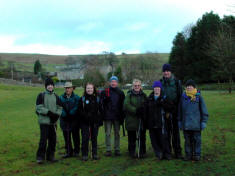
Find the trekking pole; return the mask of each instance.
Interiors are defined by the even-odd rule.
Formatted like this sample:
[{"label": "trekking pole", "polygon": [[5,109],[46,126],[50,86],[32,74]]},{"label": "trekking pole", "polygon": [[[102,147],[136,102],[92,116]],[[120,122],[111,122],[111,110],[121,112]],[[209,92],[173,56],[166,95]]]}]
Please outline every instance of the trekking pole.
[{"label": "trekking pole", "polygon": [[137,156],[139,159],[140,155],[140,141],[141,143],[140,139],[141,127],[141,122],[142,122],[140,118],[139,123],[139,127],[137,133],[137,141],[138,147]]},{"label": "trekking pole", "polygon": [[[122,124],[123,136],[127,136],[125,134],[124,124]],[[124,122],[123,121],[123,123],[124,123]]]},{"label": "trekking pole", "polygon": [[71,153],[70,148],[69,144],[70,145],[69,143],[70,139],[69,141],[70,136],[69,131],[69,124],[67,122],[67,149],[68,153],[66,154],[70,155]]},{"label": "trekking pole", "polygon": [[92,132],[91,129],[91,125],[89,128],[89,142],[88,140],[89,144],[89,148],[90,154],[91,160],[92,158],[92,141],[91,136]]}]

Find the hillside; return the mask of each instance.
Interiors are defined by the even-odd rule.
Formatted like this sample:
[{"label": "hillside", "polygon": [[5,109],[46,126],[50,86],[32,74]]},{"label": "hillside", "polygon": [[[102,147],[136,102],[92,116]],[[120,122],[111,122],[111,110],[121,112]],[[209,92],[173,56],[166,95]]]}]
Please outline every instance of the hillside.
[{"label": "hillside", "polygon": [[[0,53],[0,60],[5,63],[8,61],[17,63],[15,64],[17,65],[21,65],[19,66],[24,67],[24,65],[26,70],[27,68],[28,67],[32,67],[31,63],[32,64],[34,64],[35,61],[39,59],[41,63],[41,64],[46,65],[52,66],[55,65],[61,65],[65,64],[65,60],[69,57],[80,58],[80,59],[85,58],[89,55],[55,55],[35,54],[30,54],[10,53]],[[147,54],[127,54],[123,55],[117,55],[117,58],[121,59],[122,58],[132,58],[140,56],[144,56],[143,57]],[[154,53],[150,55],[154,55],[152,56],[158,55],[163,60],[161,61],[167,62],[169,55],[169,53],[162,53],[154,54]],[[98,55],[99,57],[103,57],[105,55]],[[52,68],[49,67],[48,69],[50,69],[47,71],[51,71]]]}]

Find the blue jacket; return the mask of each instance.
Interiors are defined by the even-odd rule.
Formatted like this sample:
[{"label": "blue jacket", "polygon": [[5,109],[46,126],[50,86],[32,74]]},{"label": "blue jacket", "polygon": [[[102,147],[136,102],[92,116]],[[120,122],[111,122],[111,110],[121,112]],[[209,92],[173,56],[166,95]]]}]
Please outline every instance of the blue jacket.
[{"label": "blue jacket", "polygon": [[73,93],[72,94],[68,99],[65,93],[64,94],[60,96],[60,98],[62,105],[63,108],[62,113],[60,119],[60,126],[62,130],[71,130],[77,127],[78,125],[79,120],[78,117],[78,108],[79,96]]},{"label": "blue jacket", "polygon": [[184,93],[183,93],[179,103],[178,116],[179,124],[181,124],[183,130],[191,130],[196,131],[203,130],[206,126],[206,124],[208,120],[208,112],[204,101],[200,93],[197,93],[195,102],[191,100],[191,97],[189,97]]}]

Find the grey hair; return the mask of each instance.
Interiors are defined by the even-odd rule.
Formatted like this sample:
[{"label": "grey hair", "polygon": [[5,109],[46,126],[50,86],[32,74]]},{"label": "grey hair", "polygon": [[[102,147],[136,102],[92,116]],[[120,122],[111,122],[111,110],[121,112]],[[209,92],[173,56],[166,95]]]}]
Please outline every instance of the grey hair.
[{"label": "grey hair", "polygon": [[142,84],[141,80],[137,79],[133,79],[132,86],[133,89],[134,87],[134,83],[138,82],[139,84],[140,82],[140,87],[142,88],[141,84]]}]

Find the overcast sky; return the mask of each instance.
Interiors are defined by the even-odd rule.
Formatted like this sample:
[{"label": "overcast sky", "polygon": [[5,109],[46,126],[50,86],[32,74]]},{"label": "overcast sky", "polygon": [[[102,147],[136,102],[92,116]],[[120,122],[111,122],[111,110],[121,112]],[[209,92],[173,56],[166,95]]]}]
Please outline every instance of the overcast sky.
[{"label": "overcast sky", "polygon": [[30,53],[53,54],[63,55],[72,54],[98,54],[104,51],[110,51],[118,54],[123,52],[127,53],[164,52],[170,52],[172,46],[172,42],[177,32],[181,32],[186,25],[194,23],[206,12],[212,11],[222,16],[231,14],[230,7],[234,2],[234,0],[199,0],[195,1],[185,0],[0,0],[0,52],[21,53]]}]

